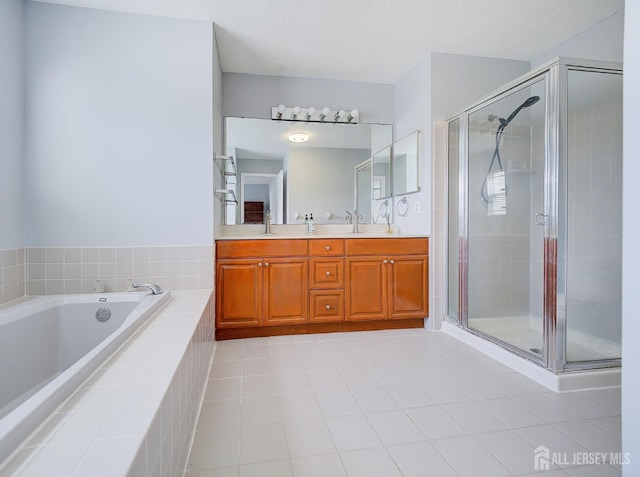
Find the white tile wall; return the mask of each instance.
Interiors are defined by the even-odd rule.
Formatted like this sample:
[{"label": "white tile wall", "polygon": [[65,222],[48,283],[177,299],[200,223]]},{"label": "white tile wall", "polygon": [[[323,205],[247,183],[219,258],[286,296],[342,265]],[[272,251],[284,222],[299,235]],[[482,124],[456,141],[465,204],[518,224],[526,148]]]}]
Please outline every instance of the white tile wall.
[{"label": "white tile wall", "polygon": [[158,283],[165,289],[175,291],[205,289],[213,289],[213,248],[209,246],[173,246],[169,247],[79,248],[26,248],[26,294],[33,295],[86,293],[95,291],[97,280],[101,280],[106,292],[126,291],[131,280],[136,281]]},{"label": "white tile wall", "polygon": [[16,299],[25,295],[25,248],[14,249],[0,250],[0,304]]},{"label": "white tile wall", "polygon": [[90,475],[147,476],[177,476],[183,472],[207,378],[214,342],[213,300],[211,290],[175,293],[168,305],[147,323],[67,400],[12,458],[0,466],[0,475],[31,476],[49,475],[78,477]]}]

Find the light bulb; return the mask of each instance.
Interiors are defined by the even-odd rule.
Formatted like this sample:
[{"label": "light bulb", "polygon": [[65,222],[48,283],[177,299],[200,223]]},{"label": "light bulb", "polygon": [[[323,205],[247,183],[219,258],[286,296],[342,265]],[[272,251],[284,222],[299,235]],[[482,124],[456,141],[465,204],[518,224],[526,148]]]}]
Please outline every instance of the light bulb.
[{"label": "light bulb", "polygon": [[351,122],[355,119],[357,120],[358,116],[359,116],[359,112],[357,109],[353,109],[347,118],[348,121]]},{"label": "light bulb", "polygon": [[339,119],[345,115],[345,111],[344,110],[340,110],[335,114],[334,119],[334,121],[338,121]]},{"label": "light bulb", "polygon": [[309,107],[305,116],[305,120],[311,120],[312,116],[315,114],[316,110],[314,107]]},{"label": "light bulb", "polygon": [[281,119],[286,109],[285,105],[281,104],[277,107],[277,119]]},{"label": "light bulb", "polygon": [[295,120],[300,113],[301,112],[301,108],[299,106],[295,106],[293,109],[292,113],[291,118]]},{"label": "light bulb", "polygon": [[330,111],[329,107],[324,107],[320,115],[320,120],[324,121],[324,120],[328,115],[330,112]]}]

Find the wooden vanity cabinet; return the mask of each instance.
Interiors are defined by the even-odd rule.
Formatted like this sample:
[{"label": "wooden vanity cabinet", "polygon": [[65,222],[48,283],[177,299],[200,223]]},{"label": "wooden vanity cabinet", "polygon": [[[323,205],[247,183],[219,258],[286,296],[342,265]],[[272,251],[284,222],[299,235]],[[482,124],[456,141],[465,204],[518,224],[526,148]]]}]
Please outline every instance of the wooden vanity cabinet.
[{"label": "wooden vanity cabinet", "polygon": [[307,323],[308,319],[308,273],[307,240],[234,240],[217,242],[216,257],[216,328],[258,327],[264,326]]},{"label": "wooden vanity cabinet", "polygon": [[428,312],[428,238],[322,238],[312,237],[305,239],[220,240],[216,242],[216,339],[223,339],[284,334],[422,327]]},{"label": "wooden vanity cabinet", "polygon": [[346,291],[346,321],[354,321],[423,318],[428,316],[428,240],[424,238],[395,239],[346,239],[345,273]]}]

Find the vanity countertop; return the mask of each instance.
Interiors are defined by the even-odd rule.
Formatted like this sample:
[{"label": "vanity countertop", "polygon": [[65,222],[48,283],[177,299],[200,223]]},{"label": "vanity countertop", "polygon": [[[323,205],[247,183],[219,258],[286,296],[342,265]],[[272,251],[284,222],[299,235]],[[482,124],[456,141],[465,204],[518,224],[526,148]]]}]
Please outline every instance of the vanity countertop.
[{"label": "vanity countertop", "polygon": [[308,233],[305,224],[271,225],[272,234],[264,234],[265,225],[245,225],[223,226],[221,232],[215,236],[215,240],[272,239],[303,239],[326,238],[399,238],[428,237],[428,234],[407,234],[394,231],[387,233],[387,226],[378,224],[360,224],[360,232],[352,233],[353,225],[347,224],[331,225],[317,224],[313,233]]}]

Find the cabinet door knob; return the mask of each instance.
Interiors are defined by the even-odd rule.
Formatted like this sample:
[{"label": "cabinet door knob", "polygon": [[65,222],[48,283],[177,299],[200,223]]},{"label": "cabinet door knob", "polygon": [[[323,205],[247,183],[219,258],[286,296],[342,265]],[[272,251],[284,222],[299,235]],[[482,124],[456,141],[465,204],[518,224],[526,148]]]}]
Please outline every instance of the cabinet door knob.
[{"label": "cabinet door knob", "polygon": [[390,261],[391,264],[394,264],[395,262],[392,258]]},{"label": "cabinet door knob", "polygon": [[325,245],[325,250],[328,251],[332,248],[328,245],[326,247]]},{"label": "cabinet door knob", "polygon": [[269,265],[269,262],[265,262],[265,266],[268,267],[269,267],[270,263]]},{"label": "cabinet door knob", "polygon": [[327,310],[330,310],[331,308],[329,304],[327,304],[326,307]]},{"label": "cabinet door knob", "polygon": [[387,258],[386,260],[385,258],[383,261],[384,264],[387,264],[388,262]]},{"label": "cabinet door knob", "polygon": [[260,267],[264,266],[263,265],[262,262],[259,262],[258,265]]},{"label": "cabinet door knob", "polygon": [[330,272],[328,271],[325,272],[326,276],[330,276]]}]

